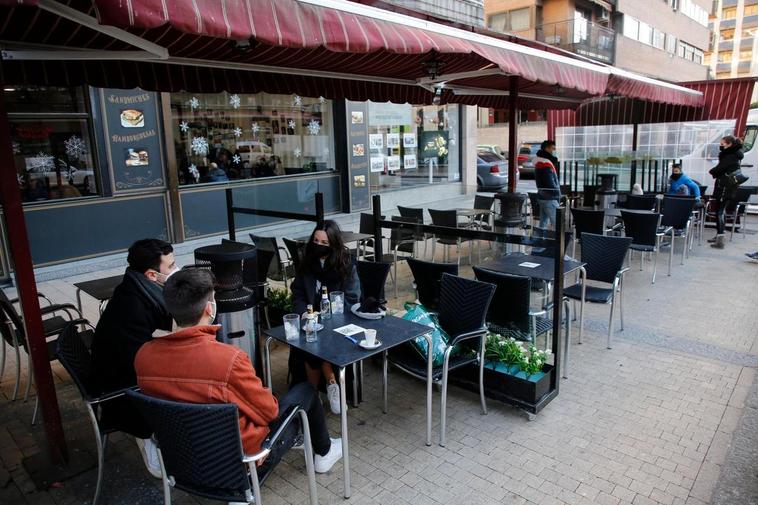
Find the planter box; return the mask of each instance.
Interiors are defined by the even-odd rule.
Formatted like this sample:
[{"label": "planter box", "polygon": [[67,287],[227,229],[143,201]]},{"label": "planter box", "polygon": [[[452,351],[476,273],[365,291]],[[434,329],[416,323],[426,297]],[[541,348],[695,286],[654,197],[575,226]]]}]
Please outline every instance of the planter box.
[{"label": "planter box", "polygon": [[[553,365],[545,364],[541,374],[535,374],[527,379],[522,372],[515,375],[508,372],[503,365],[495,368],[489,362],[484,369],[484,388],[486,397],[521,408],[530,415],[530,419],[557,396],[555,370]],[[453,382],[466,389],[478,393],[478,366],[467,366],[454,371],[451,375]]]}]

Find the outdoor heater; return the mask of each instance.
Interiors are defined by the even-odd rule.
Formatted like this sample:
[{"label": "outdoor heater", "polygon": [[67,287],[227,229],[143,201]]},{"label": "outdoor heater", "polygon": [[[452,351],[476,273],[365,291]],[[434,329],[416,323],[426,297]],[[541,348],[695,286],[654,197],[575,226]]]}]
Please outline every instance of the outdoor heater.
[{"label": "outdoor heater", "polygon": [[202,268],[210,268],[216,279],[215,299],[217,306],[216,323],[222,325],[217,335],[218,341],[235,345],[246,352],[255,365],[260,358],[256,353],[257,334],[256,327],[258,302],[262,300],[261,285],[257,283],[256,272],[257,250],[253,245],[229,241],[225,241],[221,244],[202,247],[194,251],[196,266]]}]

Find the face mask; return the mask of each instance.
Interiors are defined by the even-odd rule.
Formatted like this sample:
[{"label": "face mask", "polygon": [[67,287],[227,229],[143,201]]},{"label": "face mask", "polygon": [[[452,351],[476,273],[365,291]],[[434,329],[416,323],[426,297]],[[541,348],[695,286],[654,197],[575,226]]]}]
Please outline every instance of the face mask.
[{"label": "face mask", "polygon": [[313,249],[314,254],[315,253],[316,257],[321,258],[329,256],[331,252],[331,248],[332,247],[321,244],[315,244],[314,242]]},{"label": "face mask", "polygon": [[682,175],[682,173],[675,173],[671,175],[671,179],[676,180],[678,180]]},{"label": "face mask", "polygon": [[156,281],[159,285],[164,286],[170,277],[180,269],[176,268],[173,270],[168,274],[164,274],[160,272],[157,272]]},{"label": "face mask", "polygon": [[720,151],[724,151],[726,148],[725,146],[721,145],[720,144],[719,149]]},{"label": "face mask", "polygon": [[210,319],[211,322],[215,321],[217,314],[217,305],[215,301],[209,302],[212,305],[213,309],[213,310],[212,314],[209,315]]}]

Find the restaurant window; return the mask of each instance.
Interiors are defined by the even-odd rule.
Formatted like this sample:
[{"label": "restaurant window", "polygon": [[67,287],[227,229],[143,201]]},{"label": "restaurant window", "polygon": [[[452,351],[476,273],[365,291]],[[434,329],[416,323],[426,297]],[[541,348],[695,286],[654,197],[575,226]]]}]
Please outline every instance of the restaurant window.
[{"label": "restaurant window", "polygon": [[4,92],[11,135],[11,142],[18,182],[24,202],[31,202],[83,197],[99,195],[99,182],[94,160],[95,156],[91,134],[91,117],[88,106],[88,96],[84,88],[5,86]]},{"label": "restaurant window", "polygon": [[[368,103],[368,145],[371,192],[375,192],[441,183],[460,181],[460,163],[458,138],[459,124],[459,109],[457,105],[430,106],[412,106],[408,104]],[[354,151],[358,146],[352,145]]]},{"label": "restaurant window", "polygon": [[171,98],[172,122],[180,184],[184,185],[308,174],[335,170],[332,108],[330,100],[292,95],[275,95],[263,93],[238,95],[224,92],[215,94],[172,93]]}]

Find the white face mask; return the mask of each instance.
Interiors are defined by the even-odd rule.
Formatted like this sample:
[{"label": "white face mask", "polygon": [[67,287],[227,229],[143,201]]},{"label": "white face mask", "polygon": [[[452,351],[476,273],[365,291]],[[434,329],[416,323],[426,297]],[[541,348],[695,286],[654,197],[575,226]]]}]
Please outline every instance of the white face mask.
[{"label": "white face mask", "polygon": [[214,320],[215,321],[217,313],[217,305],[215,301],[216,300],[209,302],[213,307],[213,311],[211,315],[209,315],[211,324]]},{"label": "white face mask", "polygon": [[164,286],[167,282],[170,277],[178,271],[179,271],[179,268],[176,268],[173,270],[168,274],[164,274],[160,272],[156,272],[157,276],[156,277],[156,281],[159,285]]}]

